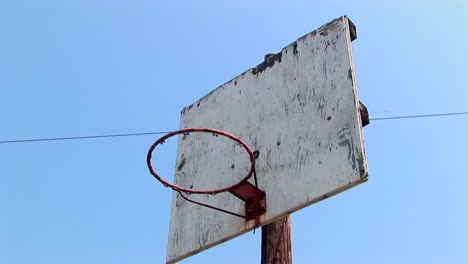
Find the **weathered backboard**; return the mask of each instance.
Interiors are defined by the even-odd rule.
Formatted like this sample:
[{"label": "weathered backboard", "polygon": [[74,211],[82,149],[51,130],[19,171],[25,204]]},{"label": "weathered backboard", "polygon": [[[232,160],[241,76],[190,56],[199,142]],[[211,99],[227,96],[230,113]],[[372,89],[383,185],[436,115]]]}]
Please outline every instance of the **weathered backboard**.
[{"label": "weathered backboard", "polygon": [[[259,152],[256,167],[259,188],[266,193],[266,213],[255,221],[250,221],[188,202],[175,192],[173,196],[167,258],[169,264],[194,254],[319,201],[366,181],[367,177],[367,166],[360,117],[358,107],[359,103],[352,55],[351,42],[356,36],[355,27],[346,17],[341,17],[300,38],[277,53],[265,56],[265,61],[219,87],[193,104],[182,109],[180,128],[205,127],[226,131],[238,137]],[[233,172],[233,168],[248,168],[249,160],[245,152],[234,150],[236,144],[209,136],[190,135],[179,137],[175,181],[179,185],[196,189],[219,188],[228,186],[242,178],[242,171]],[[245,210],[244,203],[229,193],[214,195],[191,195],[190,198],[205,202],[214,206],[242,214]]]}]

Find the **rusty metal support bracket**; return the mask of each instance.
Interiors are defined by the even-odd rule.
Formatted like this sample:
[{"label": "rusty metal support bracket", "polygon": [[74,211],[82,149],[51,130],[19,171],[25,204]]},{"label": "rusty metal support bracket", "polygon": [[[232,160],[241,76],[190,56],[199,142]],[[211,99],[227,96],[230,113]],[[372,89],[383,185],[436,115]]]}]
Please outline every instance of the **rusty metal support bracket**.
[{"label": "rusty metal support bracket", "polygon": [[247,181],[243,181],[242,184],[231,190],[229,192],[241,200],[245,202],[245,216],[246,220],[254,219],[259,217],[266,212],[266,197],[265,192],[259,189],[254,185]]}]

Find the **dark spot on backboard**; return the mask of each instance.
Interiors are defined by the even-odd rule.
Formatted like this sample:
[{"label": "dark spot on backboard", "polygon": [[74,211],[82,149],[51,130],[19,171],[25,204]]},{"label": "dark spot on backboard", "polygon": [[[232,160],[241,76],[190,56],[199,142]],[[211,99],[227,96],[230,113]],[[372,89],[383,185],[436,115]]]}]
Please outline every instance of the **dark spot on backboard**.
[{"label": "dark spot on backboard", "polygon": [[255,150],[253,153],[256,160],[259,156],[259,150]]},{"label": "dark spot on backboard", "polygon": [[296,41],[292,44],[293,48],[293,53],[294,55],[298,55],[297,45],[297,41]]},{"label": "dark spot on backboard", "polygon": [[192,189],[193,189],[193,183],[192,186],[191,184],[189,188]]},{"label": "dark spot on backboard", "polygon": [[348,79],[351,80],[352,85],[353,83],[352,68],[351,70],[351,67],[348,71]]},{"label": "dark spot on backboard", "polygon": [[281,145],[281,141],[279,140],[277,140],[277,146],[280,146]]},{"label": "dark spot on backboard", "polygon": [[179,163],[177,170],[178,168],[178,172],[179,170],[180,172],[185,164],[186,160],[185,156],[183,159],[182,157],[180,164]]},{"label": "dark spot on backboard", "polygon": [[327,67],[327,62],[324,58],[322,66],[323,74],[324,78],[327,79],[328,79],[328,75],[326,74],[328,74]]},{"label": "dark spot on backboard", "polygon": [[351,157],[352,153],[352,145],[353,145],[351,141],[347,138],[345,138],[337,144],[341,147],[346,147],[348,151],[348,161]]},{"label": "dark spot on backboard", "polygon": [[231,166],[231,169],[234,169],[235,167],[235,165],[233,163]]},{"label": "dark spot on backboard", "polygon": [[236,82],[235,80],[234,85],[237,85],[237,81]]},{"label": "dark spot on backboard", "polygon": [[331,116],[328,116],[327,119],[328,121],[331,120]]}]

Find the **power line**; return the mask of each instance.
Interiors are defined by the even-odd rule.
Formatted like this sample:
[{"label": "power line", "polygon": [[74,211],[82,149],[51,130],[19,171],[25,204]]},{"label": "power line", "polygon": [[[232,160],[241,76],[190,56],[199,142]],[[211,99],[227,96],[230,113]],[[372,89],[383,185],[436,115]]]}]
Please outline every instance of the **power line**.
[{"label": "power line", "polygon": [[134,133],[118,134],[98,135],[82,136],[68,137],[46,138],[29,139],[11,140],[0,141],[0,144],[19,143],[37,142],[52,141],[76,140],[85,139],[109,138],[121,137],[140,136],[151,135],[162,134],[166,134],[170,132],[157,131],[159,132],[154,132]]},{"label": "power line", "polygon": [[[142,136],[151,135],[166,134],[171,132],[161,131],[154,132],[131,133],[119,134],[95,135],[82,136],[66,137],[44,138],[28,139],[10,140],[6,140],[0,141],[0,145],[1,144],[26,143],[35,142],[56,141],[75,140],[89,139],[110,138],[123,137]],[[402,119],[427,118],[432,117],[451,116],[462,115],[468,115],[468,112],[455,112],[451,113],[426,114],[422,115],[412,115],[402,116],[384,117],[370,118],[371,121],[389,120]]]},{"label": "power line", "polygon": [[384,120],[401,119],[420,118],[435,117],[446,116],[463,115],[467,115],[468,113],[468,112],[456,112],[452,113],[442,113],[434,114],[416,115],[401,116],[389,117],[371,118],[369,119],[372,121]]}]

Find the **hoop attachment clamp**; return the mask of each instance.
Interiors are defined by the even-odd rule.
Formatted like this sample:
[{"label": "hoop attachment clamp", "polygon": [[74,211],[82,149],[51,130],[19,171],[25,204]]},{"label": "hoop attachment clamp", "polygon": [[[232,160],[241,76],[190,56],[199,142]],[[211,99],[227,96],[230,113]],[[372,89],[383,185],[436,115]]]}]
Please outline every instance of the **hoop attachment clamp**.
[{"label": "hoop attachment clamp", "polygon": [[[240,186],[228,191],[232,194],[241,200],[245,202],[245,216],[246,220],[254,219],[259,217],[266,212],[266,197],[265,192],[259,189],[254,185],[247,181],[244,181]],[[254,177],[256,177],[255,172],[254,173]]]}]

